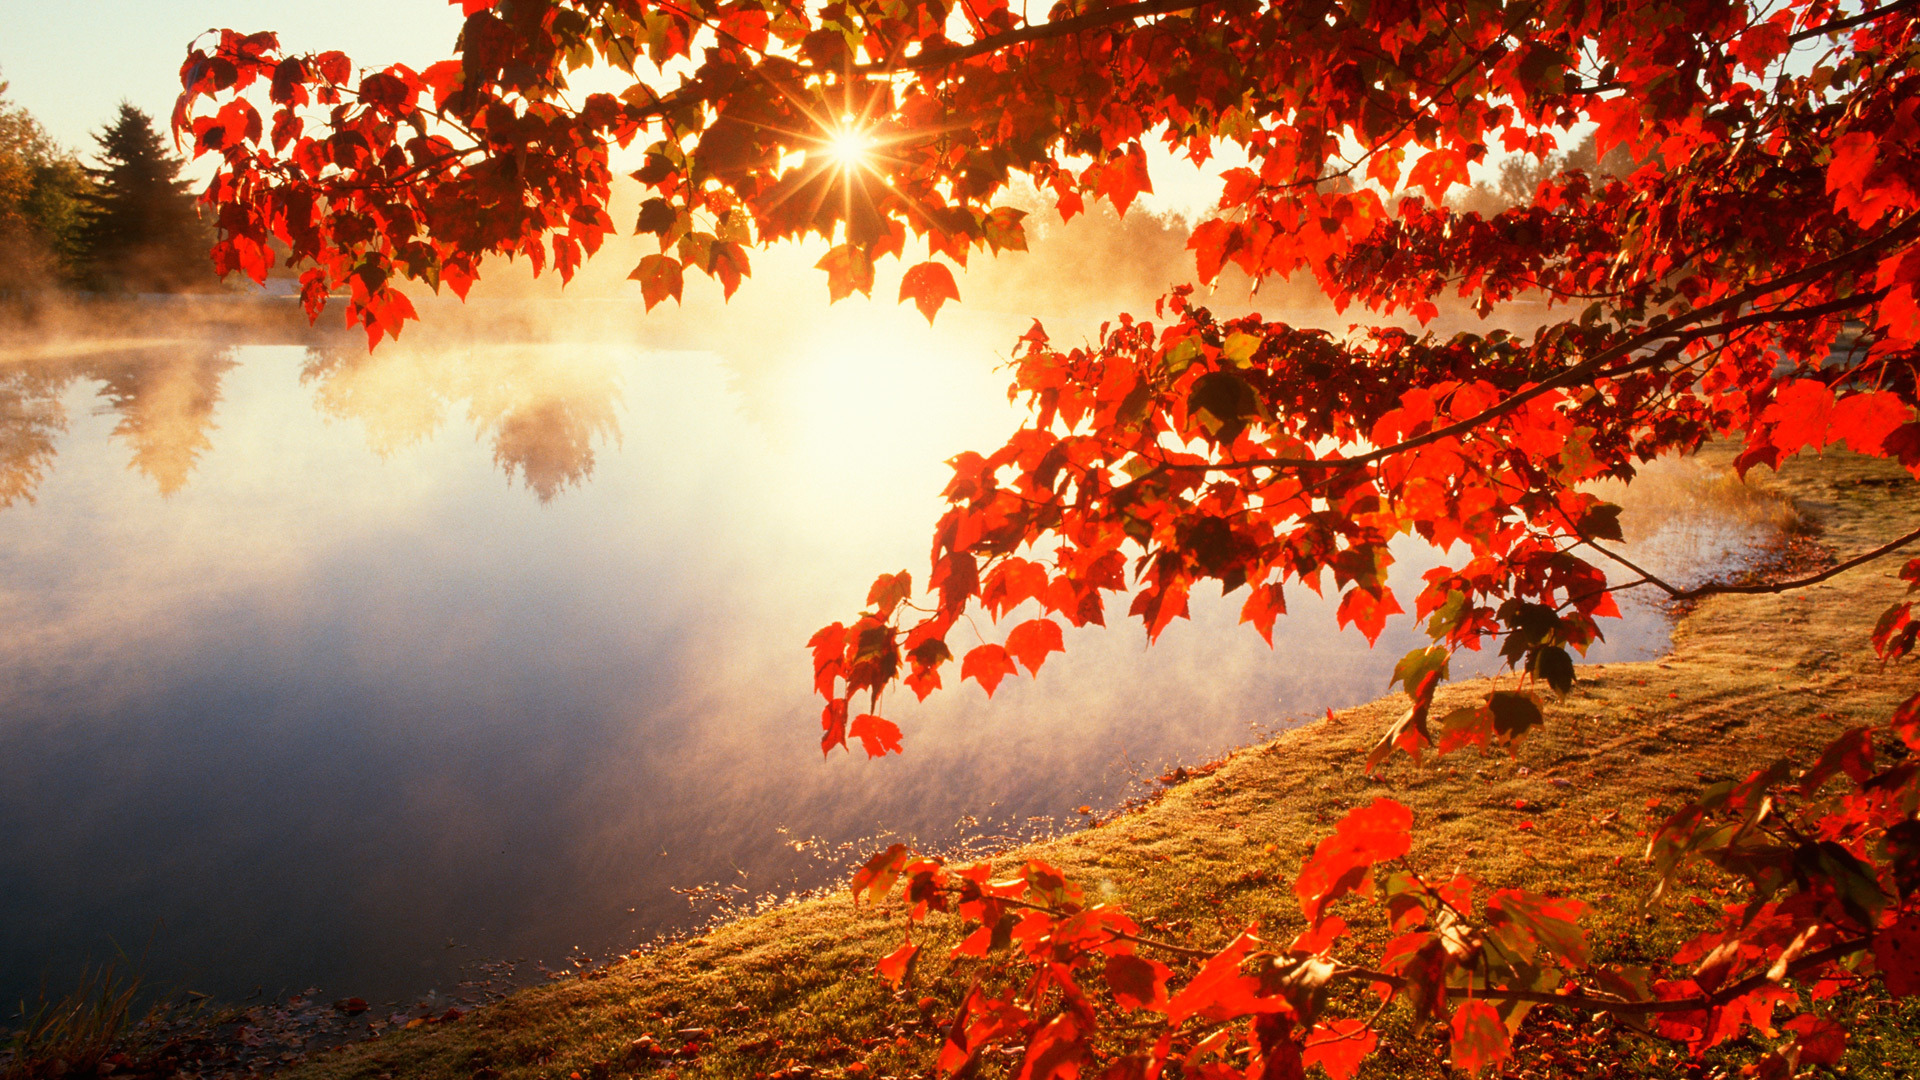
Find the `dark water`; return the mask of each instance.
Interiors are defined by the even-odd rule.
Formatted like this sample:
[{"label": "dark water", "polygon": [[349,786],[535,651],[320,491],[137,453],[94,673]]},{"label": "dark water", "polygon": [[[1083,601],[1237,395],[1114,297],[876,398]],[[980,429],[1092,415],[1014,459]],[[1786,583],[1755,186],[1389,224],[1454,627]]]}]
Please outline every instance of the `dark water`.
[{"label": "dark water", "polygon": [[[45,350],[0,364],[0,666],[0,1000],[10,1001],[123,949],[151,984],[235,998],[317,986],[329,994],[405,1000],[446,985],[479,956],[560,961],[576,948],[600,956],[705,915],[674,889],[715,883],[742,897],[819,884],[885,829],[935,844],[1073,820],[1076,805],[1113,806],[1169,761],[1198,761],[1301,718],[1380,695],[1395,657],[1424,641],[1403,618],[1374,651],[1302,590],[1270,649],[1236,623],[1237,605],[1201,602],[1150,651],[1136,626],[1075,635],[1038,680],[1010,679],[991,702],[973,685],[885,710],[907,730],[907,755],[876,762],[821,755],[805,640],[814,627],[854,612],[875,572],[907,567],[921,574],[947,455],[997,445],[1015,423],[988,341],[1007,341],[1005,320],[947,321],[938,340],[904,320],[875,327],[847,313],[785,336],[780,347],[713,354],[587,344],[310,349],[178,342]],[[1640,609],[1594,658],[1644,658],[1665,649],[1665,619]],[[1436,555],[1409,544],[1394,577],[1405,596]],[[1760,532],[1707,522],[1736,560]]]}]

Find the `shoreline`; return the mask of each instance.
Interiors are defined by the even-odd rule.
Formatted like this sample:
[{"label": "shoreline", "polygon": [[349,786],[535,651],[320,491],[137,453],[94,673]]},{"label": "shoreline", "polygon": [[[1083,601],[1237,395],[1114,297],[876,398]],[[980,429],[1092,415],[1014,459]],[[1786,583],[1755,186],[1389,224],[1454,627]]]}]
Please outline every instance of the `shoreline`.
[{"label": "shoreline", "polygon": [[[1670,654],[1655,660],[1581,666],[1575,688],[1513,757],[1464,751],[1417,766],[1400,755],[1369,777],[1362,769],[1365,753],[1404,704],[1394,695],[1335,713],[1196,769],[1137,808],[1072,834],[1007,851],[995,863],[1037,857],[1110,892],[1155,934],[1203,947],[1252,920],[1285,933],[1299,920],[1284,883],[1302,855],[1346,808],[1385,793],[1414,807],[1416,864],[1463,863],[1494,885],[1577,892],[1596,902],[1588,931],[1598,947],[1646,948],[1684,931],[1690,908],[1675,902],[1673,926],[1645,924],[1635,901],[1644,884],[1636,827],[1658,806],[1778,752],[1802,758],[1850,723],[1875,722],[1910,692],[1904,668],[1878,665],[1865,641],[1880,609],[1903,591],[1892,558],[1853,570],[1798,594],[1711,597],[1677,618]],[[747,918],[565,981],[523,990],[470,1016],[328,1051],[279,1075],[307,1080],[398,1077],[592,1077],[622,1074],[777,1078],[912,1075],[938,1044],[938,1029],[911,998],[953,992],[925,981],[896,998],[873,972],[873,963],[896,945],[899,928],[887,908],[854,907],[842,892]],[[1889,463],[1834,453],[1749,479],[1787,498],[1819,525],[1824,550],[1846,556],[1903,532],[1920,485]],[[1885,1037],[1868,1021],[1848,1053],[1856,1075],[1875,1075]],[[1437,1075],[1436,1059],[1392,1058],[1371,1057],[1363,1075]],[[1436,710],[1484,692],[1489,679],[1470,679],[1442,688]],[[1920,1005],[1886,1020],[1912,1047]],[[954,925],[928,935],[929,958]],[[1511,1071],[1528,1066],[1523,1046]],[[1656,1076],[1674,1065],[1646,1062]]]},{"label": "shoreline", "polygon": [[[1082,830],[1002,851],[993,863],[1042,857],[1089,886],[1107,889],[1155,934],[1201,948],[1255,919],[1280,935],[1299,920],[1286,882],[1302,856],[1346,809],[1385,793],[1415,808],[1415,861],[1426,866],[1459,861],[1493,884],[1548,891],[1566,887],[1597,904],[1588,926],[1596,946],[1647,947],[1683,930],[1686,919],[1650,930],[1638,913],[1640,822],[1657,806],[1759,762],[1762,747],[1803,757],[1849,723],[1875,721],[1909,692],[1901,668],[1880,668],[1865,643],[1875,615],[1901,588],[1893,557],[1792,595],[1714,596],[1676,614],[1669,654],[1653,660],[1579,666],[1576,686],[1512,757],[1464,751],[1419,765],[1400,755],[1367,776],[1365,753],[1405,704],[1394,694],[1299,725],[1210,763],[1171,770],[1157,789]],[[898,943],[897,911],[853,906],[839,884],[826,894],[745,916],[511,993],[477,1009],[414,1016],[377,1037],[307,1049],[297,1061],[180,1062],[184,1076],[274,1075],[305,1080],[592,1078],[626,1074],[789,1079],[918,1075],[938,1043],[939,988],[925,981],[896,997],[874,973],[873,963]],[[1909,527],[1902,515],[1920,486],[1888,463],[1836,453],[1749,477],[1814,519],[1824,554],[1851,555]],[[1443,1075],[1434,1061],[1374,1056],[1363,1075]],[[1440,690],[1439,711],[1482,693],[1494,678],[1463,679]],[[1779,557],[1806,560],[1815,545],[1790,535]],[[1920,1034],[1920,1004],[1890,1030]],[[951,923],[922,938],[935,957]],[[327,1002],[301,1001],[309,1016],[331,1009]],[[1870,1062],[1851,1075],[1876,1075]]]}]

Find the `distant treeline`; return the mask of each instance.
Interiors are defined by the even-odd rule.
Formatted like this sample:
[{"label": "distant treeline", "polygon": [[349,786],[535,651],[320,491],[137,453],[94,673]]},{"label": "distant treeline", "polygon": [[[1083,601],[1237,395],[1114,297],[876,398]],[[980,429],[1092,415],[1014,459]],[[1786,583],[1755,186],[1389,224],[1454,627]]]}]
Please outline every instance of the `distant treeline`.
[{"label": "distant treeline", "polygon": [[1571,150],[1542,159],[1518,154],[1501,161],[1496,184],[1478,180],[1464,194],[1458,193],[1450,201],[1454,208],[1463,212],[1473,212],[1489,217],[1512,207],[1531,205],[1541,183],[1563,172],[1581,170],[1598,183],[1606,177],[1623,178],[1632,173],[1638,164],[1624,146],[1615,145],[1604,157],[1596,153],[1596,140],[1590,133]]},{"label": "distant treeline", "polygon": [[0,295],[75,289],[109,294],[201,291],[219,287],[207,254],[213,238],[180,174],[185,163],[170,152],[149,115],[124,102],[113,120],[95,136],[97,145],[92,166],[53,142],[35,117],[6,97],[7,83],[0,81]]}]

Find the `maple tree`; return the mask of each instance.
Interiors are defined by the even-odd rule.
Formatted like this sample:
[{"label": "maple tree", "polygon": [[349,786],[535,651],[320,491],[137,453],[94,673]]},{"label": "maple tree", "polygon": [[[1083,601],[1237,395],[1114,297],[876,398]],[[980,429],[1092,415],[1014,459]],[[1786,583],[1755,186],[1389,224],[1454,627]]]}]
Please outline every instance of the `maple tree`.
[{"label": "maple tree", "polygon": [[[1919,471],[1920,1],[1844,7],[1829,0],[1518,0],[1058,3],[1035,19],[1000,0],[458,0],[467,18],[454,59],[360,73],[343,54],[283,55],[273,35],[223,32],[188,56],[173,130],[219,166],[205,197],[218,215],[217,267],[262,278],[281,244],[312,316],[343,290],[347,317],[376,343],[415,316],[403,282],[464,292],[492,255],[569,275],[611,235],[612,149],[640,152],[638,230],[660,245],[633,270],[648,307],[682,294],[689,270],[739,288],[752,246],[816,235],[832,299],[876,287],[876,263],[905,261],[899,295],[931,318],[959,293],[949,265],[1025,244],[1021,211],[994,203],[1023,175],[1070,217],[1096,198],[1123,212],[1150,186],[1145,148],[1154,139],[1204,165],[1228,145],[1245,155],[1190,238],[1197,279],[1309,275],[1338,307],[1430,321],[1446,302],[1488,313],[1512,299],[1548,299],[1560,317],[1527,338],[1498,329],[1444,339],[1380,325],[1343,337],[1251,316],[1221,318],[1176,288],[1148,320],[1120,314],[1086,347],[1057,349],[1038,322],[1015,346],[1015,385],[1032,417],[1001,449],[955,457],[922,604],[907,573],[880,576],[861,614],[812,638],[825,748],[899,753],[903,737],[879,707],[896,682],[924,698],[957,671],[987,690],[1063,648],[1062,625],[1105,624],[1110,593],[1157,638],[1206,580],[1242,596],[1242,619],[1269,638],[1289,584],[1336,591],[1339,619],[1374,639],[1404,605],[1387,583],[1391,540],[1411,533],[1447,553],[1412,601],[1432,640],[1395,669],[1411,705],[1369,759],[1510,744],[1540,724],[1624,587],[1700,596],[1646,574],[1617,549],[1619,512],[1582,486],[1718,437],[1740,442],[1740,471],[1838,443]],[[1610,1013],[1699,1052],[1753,1030],[1770,1041],[1760,1075],[1837,1061],[1846,1033],[1811,1007],[1845,981],[1908,997],[1920,983],[1920,694],[1875,727],[1848,731],[1804,770],[1778,762],[1706,791],[1657,829],[1648,852],[1664,880],[1703,860],[1746,882],[1740,903],[1654,970],[1596,964],[1580,927],[1583,903],[1407,870],[1411,812],[1387,799],[1351,812],[1306,860],[1294,884],[1308,929],[1283,945],[1249,931],[1214,953],[1146,940],[1130,919],[1038,863],[1005,880],[892,848],[861,869],[855,890],[878,899],[900,885],[913,920],[949,911],[976,928],[958,951],[993,959],[950,1024],[939,1067],[956,1072],[995,1041],[1023,1044],[1022,1080],[1101,1074],[1295,1077],[1311,1064],[1343,1079],[1376,1044],[1375,1019],[1328,1012],[1330,987],[1359,982],[1450,1030],[1453,1064],[1476,1072],[1509,1054],[1509,1024],[1540,1005]],[[1547,160],[1573,132],[1591,130],[1594,161],[1625,149],[1627,176],[1553,172],[1523,202],[1484,216],[1447,201],[1499,154]],[[1453,653],[1494,643],[1520,675],[1475,706],[1430,716]],[[1368,960],[1331,906],[1370,895],[1384,905],[1394,936]],[[1880,616],[1873,647],[1890,661],[1914,650],[1920,623],[1903,603]],[[569,98],[568,76],[596,59],[630,79],[620,92]],[[956,656],[952,633],[976,610],[1008,629]],[[1743,589],[1801,588],[1920,539],[1920,530],[1818,576]],[[911,942],[880,963],[897,982],[917,955]]]}]

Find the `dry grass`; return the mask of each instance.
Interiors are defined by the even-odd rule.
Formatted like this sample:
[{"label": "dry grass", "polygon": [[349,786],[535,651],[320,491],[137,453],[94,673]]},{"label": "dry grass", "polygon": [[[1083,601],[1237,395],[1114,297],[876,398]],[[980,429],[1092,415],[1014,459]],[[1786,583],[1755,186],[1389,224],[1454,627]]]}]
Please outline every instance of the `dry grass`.
[{"label": "dry grass", "polygon": [[[1299,923],[1289,881],[1305,852],[1345,810],[1384,794],[1409,804],[1416,814],[1415,864],[1437,872],[1460,866],[1493,885],[1578,894],[1596,902],[1587,925],[1602,960],[1645,961],[1669,951],[1700,913],[1684,896],[1650,918],[1638,904],[1647,884],[1639,859],[1654,801],[1671,802],[1779,754],[1801,759],[1846,726],[1876,721],[1912,690],[1908,671],[1877,666],[1865,640],[1876,614],[1901,590],[1890,565],[1868,566],[1796,595],[1710,598],[1684,619],[1666,660],[1581,668],[1579,684],[1514,758],[1466,753],[1419,765],[1400,757],[1371,777],[1362,770],[1366,751],[1403,704],[1392,698],[1349,710],[1236,754],[1139,809],[1078,834],[1007,853],[1006,860],[1043,857],[1124,903],[1159,935],[1211,947],[1255,919],[1281,938]],[[965,967],[949,968],[932,947],[909,992],[895,996],[871,972],[875,960],[899,941],[889,912],[855,907],[844,894],[750,918],[577,979],[529,990],[462,1019],[328,1052],[291,1073],[300,1080],[359,1078],[590,1078],[637,1072],[666,1077],[924,1076],[939,1038],[936,1022],[965,986]],[[1834,456],[1795,463],[1782,477],[1757,477],[1766,492],[1738,492],[1760,514],[1817,519],[1830,550],[1846,555],[1908,530],[1916,506],[1914,483],[1880,462]],[[1584,1019],[1533,1012],[1510,1075],[1680,1075],[1722,1080],[1757,1052],[1738,1042],[1697,1063],[1680,1063],[1668,1048]],[[1861,1000],[1835,1004],[1855,1038],[1844,1071],[1850,1075],[1899,1076],[1920,1072],[1920,1011]],[[1404,1030],[1365,1070],[1377,1077],[1441,1075],[1444,1046],[1428,1032]],[[637,1036],[677,1049],[698,1029],[684,1057],[626,1057]],[[1439,708],[1485,693],[1479,679],[1447,688]],[[1695,897],[1711,903],[1721,884],[1702,878],[1689,883]],[[1681,477],[1675,486],[1727,483],[1709,470]],[[1003,1073],[1010,1059],[992,1058],[982,1075]]]},{"label": "dry grass", "polygon": [[73,991],[54,1000],[43,992],[35,1003],[20,1002],[18,1010],[19,1027],[11,1035],[4,1055],[0,1055],[0,1077],[6,1080],[35,1075],[93,1074],[99,1066],[130,1033],[133,1007],[140,991],[140,979],[126,976],[113,964],[82,968]]}]

